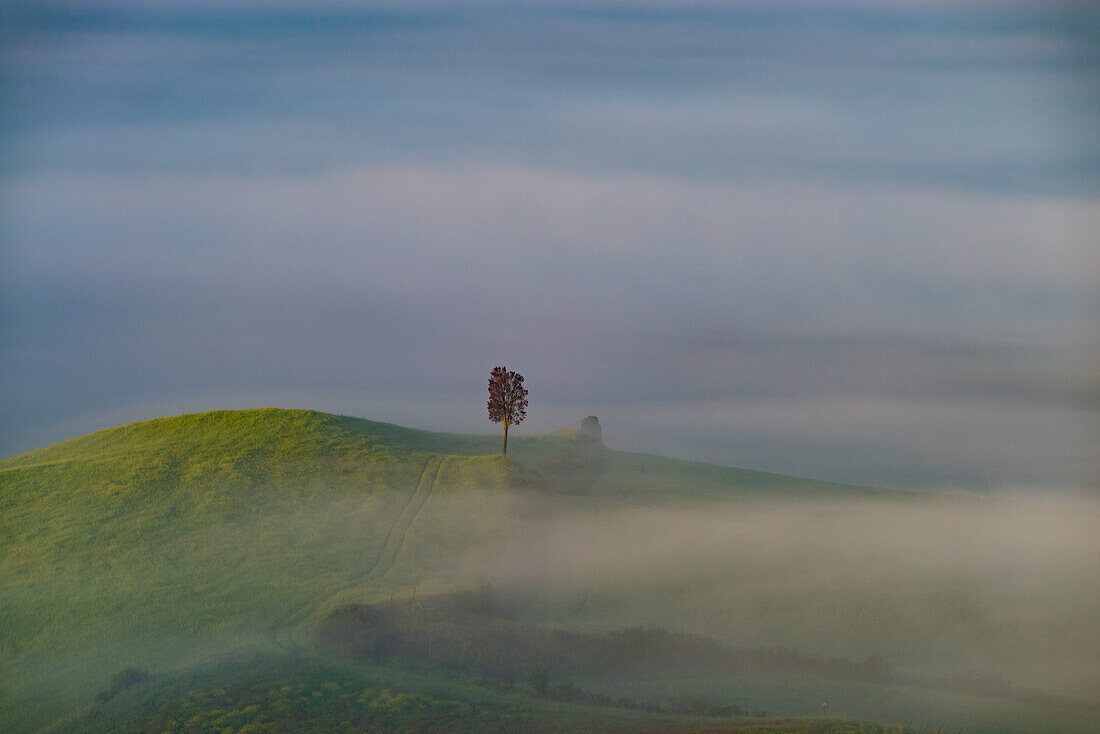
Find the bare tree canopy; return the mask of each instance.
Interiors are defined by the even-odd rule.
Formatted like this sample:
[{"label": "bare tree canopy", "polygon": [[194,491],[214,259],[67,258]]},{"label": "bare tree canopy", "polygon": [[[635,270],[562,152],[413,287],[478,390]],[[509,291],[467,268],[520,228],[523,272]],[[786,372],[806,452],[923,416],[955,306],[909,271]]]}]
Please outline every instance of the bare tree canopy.
[{"label": "bare tree canopy", "polygon": [[508,431],[510,426],[519,424],[526,416],[528,390],[523,386],[524,380],[523,376],[502,366],[497,366],[491,372],[488,383],[489,397],[487,405],[490,421],[503,424],[504,438],[502,453],[506,455]]}]

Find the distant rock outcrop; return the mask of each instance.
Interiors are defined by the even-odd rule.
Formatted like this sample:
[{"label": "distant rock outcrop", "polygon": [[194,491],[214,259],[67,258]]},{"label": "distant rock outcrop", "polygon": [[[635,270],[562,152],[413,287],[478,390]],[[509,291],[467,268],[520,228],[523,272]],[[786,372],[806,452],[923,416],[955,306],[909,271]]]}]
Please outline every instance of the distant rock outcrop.
[{"label": "distant rock outcrop", "polygon": [[597,416],[591,415],[586,417],[581,421],[580,430],[581,434],[589,436],[602,443],[602,429]]}]

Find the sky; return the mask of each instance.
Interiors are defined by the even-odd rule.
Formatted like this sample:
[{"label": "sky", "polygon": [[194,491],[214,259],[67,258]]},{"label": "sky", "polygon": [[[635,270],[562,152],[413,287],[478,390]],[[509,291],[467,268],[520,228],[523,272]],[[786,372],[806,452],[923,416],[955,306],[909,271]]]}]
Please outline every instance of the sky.
[{"label": "sky", "polygon": [[8,456],[94,430],[152,417],[218,408],[310,408],[435,430],[493,433],[484,408],[488,373],[498,363],[525,374],[531,409],[515,435],[577,426],[585,415],[598,414],[610,447],[858,484],[943,491],[1096,493],[1100,483],[1100,14],[1085,3],[574,2],[242,3],[229,10],[216,3],[134,0],[114,3],[8,3],[0,16],[0,456]]}]

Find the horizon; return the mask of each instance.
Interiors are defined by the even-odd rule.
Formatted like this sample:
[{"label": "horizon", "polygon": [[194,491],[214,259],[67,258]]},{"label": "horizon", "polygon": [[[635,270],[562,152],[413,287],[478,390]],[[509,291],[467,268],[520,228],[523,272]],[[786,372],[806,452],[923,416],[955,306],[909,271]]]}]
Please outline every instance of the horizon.
[{"label": "horizon", "polygon": [[211,4],[137,0],[88,8],[72,3],[14,4],[1,11],[0,252],[0,455],[6,458],[99,429],[167,415],[259,405],[313,409],[435,431],[492,434],[484,408],[485,380],[496,363],[522,373],[531,392],[529,417],[514,436],[576,426],[585,415],[598,415],[610,447],[864,486],[933,491],[1094,494],[1100,489],[1100,269],[1094,239],[1100,220],[1100,13],[1070,4],[917,3],[614,3],[461,4],[249,3],[230,12]]}]

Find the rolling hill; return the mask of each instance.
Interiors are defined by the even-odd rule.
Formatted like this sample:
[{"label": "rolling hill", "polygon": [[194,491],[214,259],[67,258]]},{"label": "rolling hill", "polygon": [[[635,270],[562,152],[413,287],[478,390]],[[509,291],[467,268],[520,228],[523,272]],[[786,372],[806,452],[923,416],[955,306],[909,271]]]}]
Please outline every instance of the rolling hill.
[{"label": "rolling hill", "polygon": [[[0,730],[33,731],[84,713],[120,670],[137,669],[164,676],[236,655],[311,656],[310,632],[338,609],[492,584],[529,623],[594,633],[631,626],[660,626],[713,637],[726,645],[790,646],[822,656],[882,656],[916,674],[945,674],[968,667],[1009,671],[1017,681],[1055,693],[1086,698],[1097,680],[1093,598],[1072,588],[1090,569],[1060,566],[1063,555],[1022,555],[1008,570],[990,566],[1003,554],[999,545],[959,559],[958,537],[966,538],[972,513],[993,521],[973,542],[998,537],[1018,513],[1003,503],[855,487],[615,451],[576,431],[513,437],[508,458],[499,455],[498,437],[436,433],[310,411],[269,409],[213,412],[158,419],[95,433],[0,461]],[[1096,523],[1095,514],[1038,512],[1072,542],[1065,555],[1080,552]],[[1012,731],[995,722],[1047,715],[1037,703],[1020,714],[991,713],[966,730]],[[776,685],[758,695],[783,714],[813,714],[801,698],[785,703]],[[844,714],[901,719],[899,708],[852,705]],[[943,693],[913,707],[919,720],[930,706],[965,712],[966,701],[944,704]],[[1021,564],[1039,575],[1025,589],[1004,579]],[[1074,712],[1064,730],[1086,730],[1099,719]],[[630,681],[594,681],[592,687],[631,687]],[[1047,594],[1048,604],[1028,605],[1034,593]]]}]

